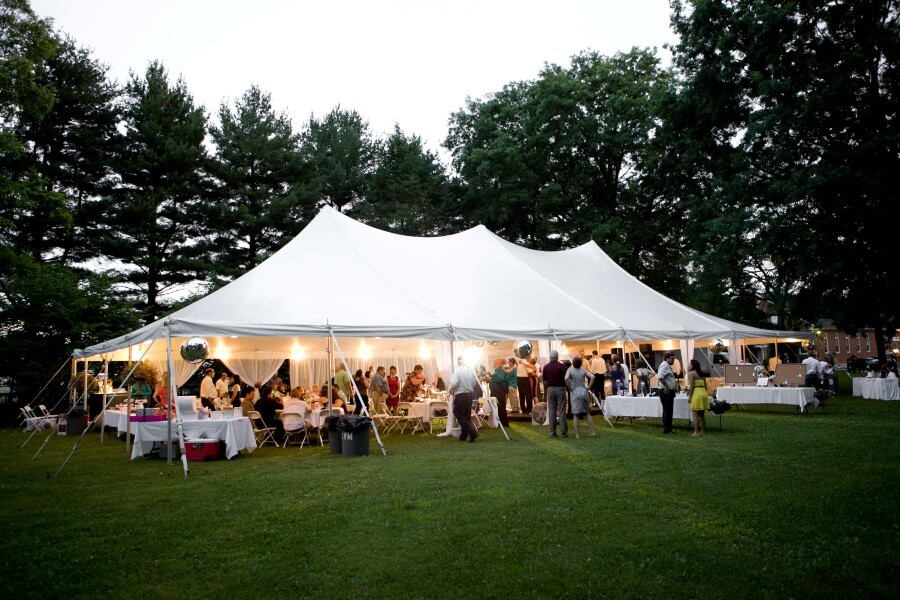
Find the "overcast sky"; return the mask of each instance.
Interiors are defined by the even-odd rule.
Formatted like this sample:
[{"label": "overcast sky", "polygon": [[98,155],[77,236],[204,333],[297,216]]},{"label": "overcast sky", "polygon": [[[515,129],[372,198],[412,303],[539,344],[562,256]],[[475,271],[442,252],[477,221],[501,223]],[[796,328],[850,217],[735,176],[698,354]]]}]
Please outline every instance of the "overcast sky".
[{"label": "overcast sky", "polygon": [[290,115],[297,131],[312,113],[323,115],[337,105],[360,112],[377,136],[392,131],[395,122],[408,134],[419,134],[430,148],[436,151],[446,136],[449,115],[463,106],[466,97],[481,97],[512,81],[533,79],[545,63],[568,65],[571,55],[590,48],[606,55],[636,47],[657,47],[667,65],[669,53],[661,47],[676,40],[669,27],[669,0],[554,0],[550,1],[434,0],[323,0],[319,2],[272,0],[30,0],[34,11],[94,51],[94,57],[109,65],[112,78],[124,83],[131,69],[142,74],[150,60],[160,59],[173,77],[182,75],[196,102],[214,116],[223,100],[238,98],[252,83],[271,94],[275,108]]}]

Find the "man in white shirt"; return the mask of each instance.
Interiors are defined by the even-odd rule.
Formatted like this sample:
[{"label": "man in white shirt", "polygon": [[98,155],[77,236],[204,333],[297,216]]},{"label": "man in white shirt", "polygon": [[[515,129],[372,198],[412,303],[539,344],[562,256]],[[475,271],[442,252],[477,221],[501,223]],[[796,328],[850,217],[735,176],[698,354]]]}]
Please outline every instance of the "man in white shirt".
[{"label": "man in white shirt", "polygon": [[478,432],[471,422],[472,400],[472,391],[478,383],[477,378],[469,367],[465,365],[464,356],[460,355],[458,359],[458,366],[451,379],[449,389],[449,393],[453,395],[453,413],[461,428],[460,441],[465,441],[467,436],[472,443],[478,436]]},{"label": "man in white shirt", "polygon": [[659,390],[658,392],[662,408],[663,434],[673,434],[672,423],[673,417],[674,401],[678,388],[677,380],[673,372],[671,367],[675,359],[674,352],[669,351],[664,354],[664,360],[660,365],[657,374]]},{"label": "man in white shirt", "polygon": [[810,353],[802,362],[805,368],[805,386],[819,389],[822,369],[820,361],[816,357],[814,353]]},{"label": "man in white shirt", "polygon": [[597,350],[593,350],[591,359],[589,363],[589,369],[595,376],[591,386],[591,391],[601,399],[605,398],[606,363]]},{"label": "man in white shirt", "polygon": [[216,386],[217,394],[219,398],[223,398],[229,395],[228,385],[227,378],[228,377],[227,373],[223,371],[220,375],[220,379],[216,381]]},{"label": "man in white shirt", "polygon": [[215,383],[213,381],[214,371],[211,367],[205,370],[205,377],[201,380],[200,393],[201,403],[203,407],[211,410],[215,410],[215,406],[214,402],[218,395]]}]

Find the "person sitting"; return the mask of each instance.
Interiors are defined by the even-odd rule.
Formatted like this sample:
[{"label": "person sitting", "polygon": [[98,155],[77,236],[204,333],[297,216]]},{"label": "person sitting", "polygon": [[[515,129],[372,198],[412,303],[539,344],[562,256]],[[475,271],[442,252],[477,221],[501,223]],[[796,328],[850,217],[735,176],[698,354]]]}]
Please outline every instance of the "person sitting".
[{"label": "person sitting", "polygon": [[[298,387],[291,389],[288,397],[284,401],[284,410],[282,416],[282,425],[284,429],[294,431],[302,428],[306,417],[310,410],[310,406],[301,397],[302,390]],[[296,417],[287,416],[289,413],[300,415]]]},{"label": "person sitting", "polygon": [[332,408],[339,408],[346,411],[346,397],[336,383],[329,388],[327,382],[323,384],[320,389],[320,394],[319,401],[323,408],[328,408],[329,400],[329,389],[331,390],[331,399],[330,399]]},{"label": "person sitting", "polygon": [[264,423],[258,423],[258,426],[275,427],[274,439],[280,444],[283,440],[284,436],[284,429],[282,423],[277,417],[277,410],[283,409],[284,407],[280,400],[274,397],[272,386],[264,386],[260,392],[260,399],[255,402],[255,409],[259,414]]},{"label": "person sitting", "polygon": [[418,400],[418,396],[423,392],[422,385],[426,380],[423,365],[415,365],[413,372],[408,375],[400,392],[400,401],[405,402],[414,402]]}]

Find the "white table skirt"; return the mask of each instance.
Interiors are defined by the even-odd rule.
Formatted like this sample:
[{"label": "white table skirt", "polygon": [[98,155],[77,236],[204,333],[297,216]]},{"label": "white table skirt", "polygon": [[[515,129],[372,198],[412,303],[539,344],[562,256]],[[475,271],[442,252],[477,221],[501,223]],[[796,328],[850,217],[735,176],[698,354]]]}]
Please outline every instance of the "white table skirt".
[{"label": "white table skirt", "polygon": [[[207,438],[224,440],[226,445],[226,457],[230,459],[244,449],[252,452],[257,446],[249,418],[244,417],[239,419],[183,421],[183,429],[185,437],[200,437],[205,433]],[[132,460],[151,452],[154,442],[166,441],[168,424],[165,420],[157,422],[142,422],[132,423],[132,430],[135,434],[132,456]],[[176,424],[173,420],[172,427],[172,440],[178,441]]]},{"label": "white table skirt", "polygon": [[[662,418],[662,407],[659,397],[655,396],[643,397],[617,396],[607,396],[604,402],[604,418],[609,422],[612,417],[649,417]],[[673,418],[691,420],[692,415],[689,406],[689,397],[685,394],[678,394],[674,400],[673,413]]]},{"label": "white table skirt", "polygon": [[806,405],[814,402],[814,388],[808,387],[793,388],[779,387],[719,387],[716,393],[716,398],[721,401],[726,401],[730,403],[743,405],[752,404],[772,404],[793,405],[804,409]]},{"label": "white table skirt", "polygon": [[[103,423],[105,427],[113,428],[117,430],[117,435],[121,436],[128,431],[128,417],[125,411],[115,410],[106,410],[103,414]],[[134,431],[134,427],[132,427],[132,431]]]},{"label": "white table skirt", "polygon": [[853,396],[860,396],[867,399],[888,400],[900,400],[900,380],[896,379],[876,378],[853,378],[852,382],[853,386]]}]

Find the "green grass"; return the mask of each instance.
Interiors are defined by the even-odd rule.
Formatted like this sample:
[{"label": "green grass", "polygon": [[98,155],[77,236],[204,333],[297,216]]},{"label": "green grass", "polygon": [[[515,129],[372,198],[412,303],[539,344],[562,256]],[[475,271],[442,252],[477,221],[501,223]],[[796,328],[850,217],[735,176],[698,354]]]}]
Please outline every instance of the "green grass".
[{"label": "green grass", "polygon": [[260,449],[231,461],[193,464],[189,479],[160,459],[128,461],[122,440],[90,434],[59,476],[50,478],[70,452],[74,438],[52,438],[37,459],[31,460],[45,437],[37,436],[22,450],[25,434],[0,431],[0,450],[5,458],[0,479],[0,588],[6,597],[119,597],[174,598],[245,597],[460,598],[483,597],[781,598],[898,597],[900,473],[900,404],[842,398],[831,401],[826,414],[796,415],[790,407],[758,407],[726,414],[721,432],[714,416],[706,438],[689,437],[682,421],[676,436],[662,436],[659,420],[622,422],[612,431],[603,421],[597,438],[550,440],[545,428],[514,424],[511,443],[498,431],[487,431],[473,444],[419,435],[386,436],[387,458],[373,444],[369,457],[342,458],[320,448]]}]

